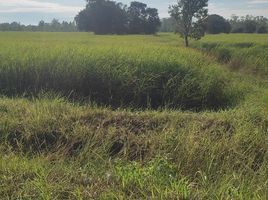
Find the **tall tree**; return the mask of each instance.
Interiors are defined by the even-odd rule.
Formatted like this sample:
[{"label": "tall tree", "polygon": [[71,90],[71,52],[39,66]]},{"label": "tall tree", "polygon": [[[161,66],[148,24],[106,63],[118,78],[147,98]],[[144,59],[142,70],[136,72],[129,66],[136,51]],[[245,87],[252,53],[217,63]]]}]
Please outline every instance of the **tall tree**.
[{"label": "tall tree", "polygon": [[146,17],[146,34],[153,34],[157,32],[159,27],[161,26],[161,22],[158,14],[158,10],[154,8],[147,8],[146,11],[147,16]]},{"label": "tall tree", "polygon": [[97,34],[121,34],[125,33],[136,34],[152,34],[156,32],[161,23],[158,14],[158,10],[153,8],[148,8],[146,4],[139,2],[131,2],[130,8],[126,6],[121,3],[116,3],[115,1],[107,0],[87,0],[87,7],[83,10],[76,16],[75,20],[79,30],[86,31],[92,31]]},{"label": "tall tree", "polygon": [[170,6],[170,8],[169,12],[172,18],[173,17],[176,21],[178,26],[178,30],[177,30],[185,40],[185,46],[188,47],[189,45],[189,37],[196,39],[200,39],[204,34],[204,21],[207,16],[208,12],[207,8],[208,4],[208,0],[178,0],[177,4]]},{"label": "tall tree", "polygon": [[211,34],[228,33],[230,33],[231,29],[231,25],[230,24],[226,19],[221,16],[214,14],[213,15],[209,15],[206,20],[206,31]]},{"label": "tall tree", "polygon": [[158,14],[158,10],[154,8],[150,8],[145,4],[140,2],[134,1],[135,2],[131,2],[130,6],[128,9],[128,13],[129,33],[134,34],[141,34],[139,33],[147,34],[151,34],[156,33],[161,24],[161,22]]},{"label": "tall tree", "polygon": [[97,34],[118,34],[126,32],[127,21],[127,17],[125,8],[123,4],[108,0],[87,0],[87,5],[85,9],[81,11],[80,12],[75,18],[75,20],[77,24],[79,30],[88,31],[92,31]]},{"label": "tall tree", "polygon": [[128,9],[128,14],[129,28],[129,32],[133,34],[137,34],[142,32],[145,28],[146,24],[145,25],[146,17],[146,9],[147,5],[143,3],[134,1],[135,2],[131,2],[130,6]]}]

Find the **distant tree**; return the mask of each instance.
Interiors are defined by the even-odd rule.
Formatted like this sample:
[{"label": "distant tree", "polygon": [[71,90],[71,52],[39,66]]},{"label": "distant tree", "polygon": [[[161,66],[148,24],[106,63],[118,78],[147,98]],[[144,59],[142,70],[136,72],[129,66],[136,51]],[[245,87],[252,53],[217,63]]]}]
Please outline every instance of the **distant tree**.
[{"label": "distant tree", "polygon": [[16,22],[12,22],[10,25],[10,30],[13,31],[22,31],[22,28],[20,24]]},{"label": "distant tree", "polygon": [[129,33],[136,34],[144,32],[146,25],[146,9],[147,5],[143,3],[134,1],[135,2],[131,2],[130,6],[128,9],[127,14],[128,12],[129,29]]},{"label": "distant tree", "polygon": [[0,31],[23,31],[23,26],[19,23],[15,22],[11,22],[13,23],[6,23],[0,24]]},{"label": "distant tree", "polygon": [[260,26],[257,31],[257,33],[263,34],[261,33],[267,33],[268,31],[268,29],[264,26]]},{"label": "distant tree", "polygon": [[53,19],[50,24],[50,29],[51,27],[50,31],[55,31],[56,32],[61,30],[61,24],[58,19]]},{"label": "distant tree", "polygon": [[268,29],[268,19],[262,16],[256,16],[256,17],[249,15],[240,17],[233,15],[230,20],[229,22],[230,22],[232,28],[231,32],[234,33],[261,33],[267,29]]},{"label": "distant tree", "polygon": [[171,17],[169,18],[163,18],[161,21],[160,33],[161,32],[175,32],[176,21],[172,18]]},{"label": "distant tree", "polygon": [[130,8],[126,6],[121,3],[117,3],[113,1],[107,0],[87,0],[87,5],[85,9],[81,11],[75,18],[75,20],[79,30],[86,31],[92,31],[96,34],[122,34],[126,33],[135,34],[151,34],[156,33],[161,23],[158,14],[158,10],[153,8],[148,8],[146,4],[138,2],[131,2]]},{"label": "distant tree", "polygon": [[244,32],[247,33],[252,33],[256,32],[257,28],[257,24],[256,21],[248,19],[244,21]]},{"label": "distant tree", "polygon": [[243,33],[244,32],[244,28],[241,26],[237,26],[239,27],[233,27],[231,31],[233,33]]},{"label": "distant tree", "polygon": [[146,11],[146,22],[145,33],[148,34],[153,34],[157,32],[159,27],[160,27],[161,23],[158,13],[158,10],[154,8],[147,8]]},{"label": "distant tree", "polygon": [[45,26],[45,24],[44,20],[41,20],[38,25],[38,28],[43,31]]},{"label": "distant tree", "polygon": [[231,29],[231,26],[229,22],[221,16],[214,14],[213,15],[209,15],[206,20],[206,31],[211,34],[228,33],[230,33]]},{"label": "distant tree", "polygon": [[61,31],[64,32],[72,32],[76,31],[76,27],[74,22],[70,22],[64,21],[61,23]]},{"label": "distant tree", "polygon": [[32,32],[39,31],[43,31],[50,32],[54,31],[69,32],[73,32],[78,31],[74,22],[69,22],[69,23],[64,21],[61,23],[57,20],[55,19],[50,22],[52,23],[46,23],[42,20],[37,24],[39,25],[22,25],[16,22],[10,23],[6,23],[0,24],[0,31],[34,31]]},{"label": "distant tree", "polygon": [[204,34],[204,21],[207,16],[208,12],[207,8],[208,4],[208,0],[178,0],[177,4],[175,5],[170,6],[169,14],[175,19],[178,26],[178,30],[177,30],[185,40],[185,46],[188,47],[189,45],[189,37],[196,39],[200,39]]},{"label": "distant tree", "polygon": [[90,14],[88,11],[88,9],[83,9],[85,10],[80,11],[76,17],[75,16],[75,20],[78,30],[83,31],[93,31],[93,30]]},{"label": "distant tree", "polygon": [[75,18],[75,20],[77,24],[79,30],[86,31],[92,31],[97,34],[121,34],[126,32],[127,21],[127,17],[125,8],[123,4],[114,2],[115,1],[103,0],[87,0],[87,4],[86,8],[79,13]]}]

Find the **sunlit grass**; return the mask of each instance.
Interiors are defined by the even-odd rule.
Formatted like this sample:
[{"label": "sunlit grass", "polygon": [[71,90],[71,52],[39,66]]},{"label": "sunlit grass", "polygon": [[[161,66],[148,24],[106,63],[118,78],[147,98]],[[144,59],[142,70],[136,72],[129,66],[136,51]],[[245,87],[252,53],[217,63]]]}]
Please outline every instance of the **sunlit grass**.
[{"label": "sunlit grass", "polygon": [[268,34],[221,34],[219,35],[210,35],[206,37],[200,41],[193,43],[193,46],[203,50],[215,56],[219,62],[229,65],[230,69],[257,76],[267,79],[268,75]]},{"label": "sunlit grass", "polygon": [[79,100],[89,100],[101,105],[116,107],[151,108],[171,108],[196,110],[226,108],[238,101],[236,95],[228,88],[231,84],[226,70],[222,69],[217,63],[199,52],[184,48],[179,48],[175,45],[169,45],[170,41],[174,44],[180,41],[179,37],[170,35],[150,36],[96,36],[83,33],[69,34],[41,33],[21,33],[13,38],[1,32],[0,39],[1,43],[0,78],[0,87],[1,93],[11,96],[22,94],[27,95],[35,95],[42,91],[54,91]]},{"label": "sunlit grass", "polygon": [[[217,50],[209,55],[196,49],[185,49],[181,44],[182,39],[172,34],[161,34],[157,36],[97,36],[85,33],[0,33],[0,87],[1,91],[0,104],[0,199],[56,199],[108,199],[205,199],[229,199],[242,200],[267,199],[268,191],[268,88],[267,81],[250,71],[239,73],[229,72],[230,63],[218,62]],[[221,42],[221,48],[234,48],[243,55],[246,48],[230,47],[234,40],[239,40],[239,35],[219,35],[205,37],[199,44]],[[265,36],[247,35],[257,47],[261,40],[265,41]],[[254,51],[261,62],[266,62],[263,52]]]}]

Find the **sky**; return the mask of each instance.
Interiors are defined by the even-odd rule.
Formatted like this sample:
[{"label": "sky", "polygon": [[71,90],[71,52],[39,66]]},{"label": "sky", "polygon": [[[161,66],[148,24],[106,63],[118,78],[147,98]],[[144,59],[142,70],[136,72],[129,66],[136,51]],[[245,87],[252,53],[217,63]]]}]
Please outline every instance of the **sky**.
[{"label": "sky", "polygon": [[[22,24],[37,24],[41,20],[48,22],[55,18],[61,21],[73,21],[73,20],[77,13],[85,7],[85,0],[0,0],[0,23],[7,22],[12,22],[14,21],[19,22]],[[228,18],[233,14],[241,16],[249,14],[256,16],[263,16],[268,17],[268,0],[209,0],[209,14],[218,14]],[[161,18],[168,17],[168,9],[169,5],[176,3],[176,0],[135,0],[146,3],[148,6],[153,7],[158,9]],[[128,4],[134,0],[116,0],[123,3]]]}]

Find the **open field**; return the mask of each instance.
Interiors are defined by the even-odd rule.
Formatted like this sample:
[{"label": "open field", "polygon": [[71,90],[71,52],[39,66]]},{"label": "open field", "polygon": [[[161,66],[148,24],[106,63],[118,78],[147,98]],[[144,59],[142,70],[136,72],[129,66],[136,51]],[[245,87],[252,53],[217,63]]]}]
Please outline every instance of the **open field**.
[{"label": "open field", "polygon": [[203,50],[215,56],[219,62],[229,65],[230,69],[236,71],[240,71],[267,79],[268,79],[268,39],[267,34],[259,35],[261,34],[241,34],[229,35],[223,34],[221,35],[212,35],[205,37],[201,42],[196,42],[193,46]]},{"label": "open field", "polygon": [[3,36],[1,52],[2,58],[0,62],[1,80],[0,90],[4,94],[9,95],[24,94],[36,94],[42,90],[59,92],[72,98],[87,99],[102,105],[110,105],[114,107],[132,107],[136,108],[147,107],[156,108],[163,107],[167,108],[200,109],[225,107],[236,101],[232,90],[230,90],[231,85],[227,85],[228,80],[227,75],[216,63],[204,57],[201,53],[179,48],[175,45],[167,45],[166,41],[175,43],[175,38],[143,36],[102,36],[98,37],[86,34],[82,34],[77,37],[74,33],[62,35],[56,34],[39,34],[39,40],[34,33],[33,40],[31,34],[20,34],[14,41]]},{"label": "open field", "polygon": [[6,199],[153,199],[250,199],[268,199],[268,62],[268,35],[227,35],[207,36],[198,42],[192,41],[192,48],[186,49],[178,36],[171,34],[162,34],[155,36],[97,36],[85,33],[0,33],[0,196]]}]

